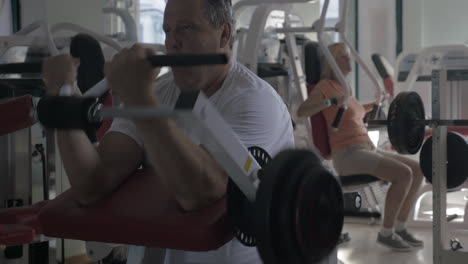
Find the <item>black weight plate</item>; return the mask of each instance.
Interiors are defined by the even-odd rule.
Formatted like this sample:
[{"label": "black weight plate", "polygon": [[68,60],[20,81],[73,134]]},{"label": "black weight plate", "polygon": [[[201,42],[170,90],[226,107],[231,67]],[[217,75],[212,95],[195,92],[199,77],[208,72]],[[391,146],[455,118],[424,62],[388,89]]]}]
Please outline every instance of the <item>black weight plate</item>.
[{"label": "black weight plate", "polygon": [[414,122],[420,120],[424,120],[425,116],[423,103],[420,96],[414,92],[403,92],[398,94],[391,104],[389,109],[389,113],[387,119],[388,123],[387,126],[389,139],[396,151],[401,154],[416,154],[419,150],[424,142],[425,126],[424,122]]},{"label": "black weight plate", "polygon": [[299,151],[288,150],[278,154],[264,169],[264,176],[260,183],[257,192],[255,205],[256,209],[255,221],[257,244],[257,248],[264,263],[275,264],[288,262],[288,260],[280,259],[279,260],[278,251],[275,247],[275,240],[278,236],[278,230],[286,227],[278,226],[270,219],[276,217],[273,215],[274,207],[274,198],[280,194],[276,193],[276,186],[278,185],[282,175],[288,175],[289,172],[294,169],[301,159],[303,152]]},{"label": "black weight plate", "polygon": [[278,175],[278,179],[275,189],[276,196],[272,199],[273,205],[271,211],[271,216],[270,221],[279,228],[275,230],[274,247],[279,259],[286,260],[290,263],[305,263],[306,259],[306,255],[301,251],[300,240],[297,239],[297,209],[299,201],[299,190],[304,179],[308,176],[307,171],[311,168],[322,167],[319,160],[310,151],[304,151],[300,158],[296,161],[294,161],[295,167],[286,174]]},{"label": "black weight plate", "polygon": [[[233,231],[237,239],[244,245],[250,247],[256,246],[257,242],[255,236],[255,228],[252,217],[255,209],[254,204],[249,201],[233,181],[230,178],[228,182],[226,199],[227,205],[227,213],[230,220]],[[248,148],[248,150],[262,168],[272,159],[265,150],[259,147],[254,146]]]},{"label": "black weight plate", "polygon": [[[307,261],[312,254],[318,260],[329,254],[338,241],[339,233],[336,239],[333,233],[321,238],[323,243],[320,243],[319,249],[310,247],[311,244],[303,244],[310,238],[305,238],[317,231],[315,226],[308,229],[300,228],[299,225],[305,225],[301,220],[309,223],[309,217],[320,219],[321,215],[315,215],[311,211],[309,216],[303,214],[311,209],[321,207],[303,201],[310,197],[312,203],[318,203],[313,199],[317,196],[309,192],[311,177],[311,171],[321,167],[320,161],[312,152],[303,150],[291,150],[280,153],[265,169],[265,178],[261,182],[258,190],[256,203],[257,207],[256,226],[259,253],[265,263],[312,263]],[[332,239],[333,248],[322,250]],[[327,189],[326,186],[315,185],[315,187]],[[342,229],[342,222],[338,229]],[[314,230],[308,233],[307,230]],[[343,204],[341,199],[341,209]]]},{"label": "black weight plate", "polygon": [[317,263],[330,254],[338,243],[341,235],[344,219],[344,208],[343,195],[341,187],[335,176],[323,167],[314,166],[316,167],[310,167],[303,178],[298,194],[298,200],[296,210],[296,232],[299,245],[306,257],[306,263]]},{"label": "black weight plate", "polygon": [[[456,188],[465,182],[468,176],[468,164],[467,160],[468,154],[468,145],[464,137],[457,133],[448,131],[447,134],[447,188],[450,189]],[[424,144],[421,150],[420,157],[420,167],[426,179],[432,183],[432,137],[429,137]]]}]

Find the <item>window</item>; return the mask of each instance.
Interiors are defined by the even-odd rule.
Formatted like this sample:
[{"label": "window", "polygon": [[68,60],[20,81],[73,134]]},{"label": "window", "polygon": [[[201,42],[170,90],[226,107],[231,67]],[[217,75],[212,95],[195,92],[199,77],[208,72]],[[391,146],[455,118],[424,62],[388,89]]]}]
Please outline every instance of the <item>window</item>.
[{"label": "window", "polygon": [[165,34],[162,28],[163,22],[163,17],[165,5],[166,5],[165,0],[140,0],[139,25],[139,41],[146,43],[154,43],[163,44],[165,41]]},{"label": "window", "polygon": [[[285,23],[285,11],[279,10],[275,10],[270,13],[270,14],[266,22],[266,26],[265,27],[266,29],[271,28],[283,28],[283,24]],[[293,14],[289,14],[290,23],[290,27],[298,27],[303,26],[303,22],[301,18],[298,16]]]},{"label": "window", "polygon": [[131,30],[136,31],[138,42],[162,44],[165,42],[165,35],[162,28],[164,11],[166,4],[166,0],[111,0],[109,7],[115,8],[120,10],[133,20],[132,23],[127,23],[127,26],[131,24],[132,28],[126,28],[126,25],[123,20],[123,16],[119,18],[116,14],[110,14],[110,35],[115,38],[122,41],[131,40],[127,31]]},{"label": "window", "polygon": [[[338,21],[340,17],[340,0],[330,0],[329,4],[328,9],[326,20],[326,26],[335,26]],[[323,9],[325,1],[325,0],[320,0],[320,7],[322,11]]]}]

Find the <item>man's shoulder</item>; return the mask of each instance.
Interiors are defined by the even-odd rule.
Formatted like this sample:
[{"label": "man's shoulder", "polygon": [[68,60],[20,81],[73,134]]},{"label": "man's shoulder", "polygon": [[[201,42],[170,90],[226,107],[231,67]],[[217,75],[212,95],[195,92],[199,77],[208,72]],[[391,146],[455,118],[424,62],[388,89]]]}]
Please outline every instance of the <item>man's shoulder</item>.
[{"label": "man's shoulder", "polygon": [[259,77],[249,69],[245,66],[235,61],[232,71],[232,80],[231,84],[232,88],[238,90],[242,94],[246,96],[250,96],[259,95],[259,96],[267,94],[274,94],[275,92],[274,88],[264,80]]},{"label": "man's shoulder", "polygon": [[249,83],[254,84],[260,84],[258,83],[269,85],[265,82],[248,68],[242,64],[238,62],[234,61],[233,64],[231,71],[232,71],[233,76],[237,82]]}]

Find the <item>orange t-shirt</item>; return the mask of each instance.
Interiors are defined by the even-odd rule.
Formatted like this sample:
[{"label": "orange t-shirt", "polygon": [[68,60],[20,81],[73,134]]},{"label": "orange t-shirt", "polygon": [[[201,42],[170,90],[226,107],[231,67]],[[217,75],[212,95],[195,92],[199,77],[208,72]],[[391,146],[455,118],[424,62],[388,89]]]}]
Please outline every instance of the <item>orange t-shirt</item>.
[{"label": "orange t-shirt", "polygon": [[[339,107],[335,106],[329,107],[322,111],[326,121],[328,130],[329,142],[331,148],[331,152],[334,153],[347,147],[354,144],[369,142],[371,141],[368,135],[367,130],[364,124],[363,119],[366,113],[364,107],[352,96],[350,95],[348,107],[344,113],[337,131],[334,131],[331,127],[338,111]],[[319,89],[322,94],[327,98],[344,96],[344,91],[338,81],[325,79],[327,80],[322,80],[316,85],[315,89]]]}]

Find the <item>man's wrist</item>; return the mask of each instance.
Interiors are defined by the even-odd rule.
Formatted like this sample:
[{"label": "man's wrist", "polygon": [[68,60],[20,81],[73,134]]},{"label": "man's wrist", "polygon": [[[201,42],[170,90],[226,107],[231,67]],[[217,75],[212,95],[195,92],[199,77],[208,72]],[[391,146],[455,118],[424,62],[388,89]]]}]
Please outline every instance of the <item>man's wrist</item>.
[{"label": "man's wrist", "polygon": [[148,107],[156,107],[160,106],[159,101],[153,92],[152,86],[148,86],[150,87],[148,89],[144,89],[139,93],[127,94],[122,97],[121,98],[125,105],[129,107],[129,106]]}]

